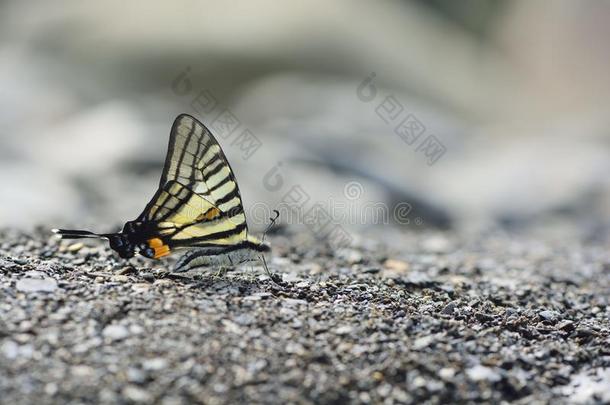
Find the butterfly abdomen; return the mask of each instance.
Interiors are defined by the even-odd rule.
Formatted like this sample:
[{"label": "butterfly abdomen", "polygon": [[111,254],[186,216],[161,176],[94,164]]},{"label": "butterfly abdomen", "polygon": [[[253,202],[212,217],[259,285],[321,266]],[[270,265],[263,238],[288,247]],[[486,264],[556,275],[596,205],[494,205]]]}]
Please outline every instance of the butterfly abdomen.
[{"label": "butterfly abdomen", "polygon": [[271,249],[269,245],[267,243],[249,235],[245,242],[242,243],[246,246],[246,248],[253,250],[257,252],[269,252]]}]

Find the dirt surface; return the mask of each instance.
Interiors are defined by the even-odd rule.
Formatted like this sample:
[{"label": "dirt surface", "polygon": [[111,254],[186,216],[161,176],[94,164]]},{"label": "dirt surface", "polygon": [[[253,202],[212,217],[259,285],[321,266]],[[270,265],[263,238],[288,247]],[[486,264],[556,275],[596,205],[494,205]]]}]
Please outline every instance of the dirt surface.
[{"label": "dirt surface", "polygon": [[494,401],[592,403],[610,401],[610,347],[609,328],[610,254],[606,248],[573,243],[531,240],[492,233],[470,239],[435,233],[401,234],[403,249],[388,249],[371,238],[357,238],[353,248],[333,249],[302,235],[273,235],[271,269],[283,279],[277,285],[266,277],[258,264],[215,277],[212,270],[200,275],[174,276],[156,262],[140,260],[120,261],[103,245],[60,242],[42,232],[32,235],[6,231],[0,233],[0,403],[11,403],[221,403],[234,402],[299,403],[390,403]]}]

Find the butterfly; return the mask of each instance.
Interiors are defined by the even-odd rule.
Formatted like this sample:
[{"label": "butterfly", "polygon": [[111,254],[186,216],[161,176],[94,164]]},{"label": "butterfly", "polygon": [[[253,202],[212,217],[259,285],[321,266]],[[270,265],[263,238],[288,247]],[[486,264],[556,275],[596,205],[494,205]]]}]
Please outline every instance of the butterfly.
[{"label": "butterfly", "polygon": [[[121,258],[131,258],[137,253],[150,259],[159,259],[177,250],[190,249],[176,263],[174,271],[181,272],[208,265],[232,265],[262,258],[265,270],[269,273],[262,253],[270,251],[269,245],[260,240],[249,234],[241,197],[233,171],[219,144],[207,127],[192,116],[182,113],[175,120],[171,129],[168,150],[158,190],[140,215],[134,220],[126,223],[121,231],[116,233],[100,234],[82,230],[53,229],[62,239],[99,238],[107,239],[111,248],[117,252]],[[272,218],[271,226],[279,214],[276,210],[276,218]]]}]

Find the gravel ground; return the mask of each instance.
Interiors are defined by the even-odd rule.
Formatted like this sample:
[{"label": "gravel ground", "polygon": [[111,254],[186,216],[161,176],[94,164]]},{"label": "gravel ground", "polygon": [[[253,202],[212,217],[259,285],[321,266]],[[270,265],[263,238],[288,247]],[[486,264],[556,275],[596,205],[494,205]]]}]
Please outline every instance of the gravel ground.
[{"label": "gravel ground", "polygon": [[136,259],[128,263],[118,260],[104,245],[59,242],[42,231],[30,235],[7,230],[0,233],[0,403],[151,403],[176,404],[196,402],[336,403],[497,402],[502,400],[523,403],[593,403],[610,401],[610,347],[609,328],[610,254],[607,247],[509,237],[500,233],[466,238],[444,233],[400,234],[402,249],[385,248],[371,237],[357,238],[352,249],[333,249],[302,234],[271,236],[274,249],[271,267],[284,280],[275,285],[257,265],[218,276],[211,273],[175,277],[157,263]]}]

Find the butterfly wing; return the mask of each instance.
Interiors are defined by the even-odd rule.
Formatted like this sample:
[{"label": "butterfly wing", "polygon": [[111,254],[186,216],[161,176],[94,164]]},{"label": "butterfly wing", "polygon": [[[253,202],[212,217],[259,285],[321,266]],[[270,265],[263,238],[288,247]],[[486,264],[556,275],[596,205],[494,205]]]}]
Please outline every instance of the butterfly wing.
[{"label": "butterfly wing", "polygon": [[159,187],[161,190],[169,181],[176,181],[198,194],[207,199],[224,212],[243,213],[241,197],[233,171],[220,146],[209,130],[200,122],[191,116],[183,114],[176,118],[172,127],[166,160]]},{"label": "butterfly wing", "polygon": [[172,127],[166,160],[158,191],[138,218],[142,222],[155,223],[162,242],[170,248],[176,247],[207,246],[225,246],[235,244],[248,238],[246,221],[239,190],[233,171],[217,141],[206,127],[192,116],[184,114],[177,117]]}]

